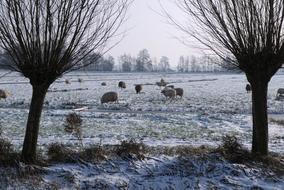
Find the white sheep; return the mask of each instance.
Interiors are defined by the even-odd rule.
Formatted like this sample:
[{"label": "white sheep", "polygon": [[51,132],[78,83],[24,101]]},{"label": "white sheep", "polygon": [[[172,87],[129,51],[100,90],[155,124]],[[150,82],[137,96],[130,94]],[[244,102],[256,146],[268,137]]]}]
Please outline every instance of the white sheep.
[{"label": "white sheep", "polygon": [[126,86],[126,83],[122,81],[121,81],[118,83],[118,87],[122,89],[123,87],[125,90]]},{"label": "white sheep", "polygon": [[7,91],[0,89],[0,99],[6,99],[9,95],[9,93]]},{"label": "white sheep", "polygon": [[66,79],[65,82],[65,84],[70,84],[70,80]]},{"label": "white sheep", "polygon": [[279,98],[284,96],[284,88],[280,88],[277,90],[277,94],[276,97]]},{"label": "white sheep", "polygon": [[176,92],[176,96],[180,96],[182,99],[184,91],[182,88],[174,88],[174,89]]},{"label": "white sheep", "polygon": [[118,94],[115,92],[108,92],[104,94],[101,98],[101,104],[112,102],[118,102]]},{"label": "white sheep", "polygon": [[142,90],[143,89],[141,84],[137,84],[139,85],[135,85],[135,89],[137,94],[139,94]]},{"label": "white sheep", "polygon": [[170,88],[166,88],[162,90],[161,93],[167,98],[174,99],[176,96],[176,90]]},{"label": "white sheep", "polygon": [[247,93],[249,93],[252,89],[251,90],[251,86],[252,85],[248,84],[247,83],[246,88]]}]

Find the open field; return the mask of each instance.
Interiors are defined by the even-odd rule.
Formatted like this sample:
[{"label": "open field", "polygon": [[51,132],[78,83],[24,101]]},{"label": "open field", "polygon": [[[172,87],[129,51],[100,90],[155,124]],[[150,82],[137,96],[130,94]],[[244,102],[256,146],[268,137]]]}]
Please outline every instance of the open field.
[{"label": "open field", "polygon": [[[251,94],[247,94],[245,87],[247,82],[245,76],[240,74],[197,74],[115,73],[93,73],[77,72],[65,76],[52,85],[46,99],[39,139],[40,148],[44,148],[48,144],[55,142],[75,145],[79,145],[78,139],[64,131],[64,124],[65,116],[76,108],[87,107],[89,109],[78,112],[83,118],[83,142],[85,146],[92,144],[117,144],[123,140],[134,138],[150,146],[164,145],[162,146],[189,145],[195,146],[206,145],[217,147],[221,142],[222,137],[227,134],[233,134],[240,138],[245,146],[250,147],[252,131],[251,116]],[[161,156],[156,159],[143,162],[136,162],[135,171],[128,171],[129,163],[116,161],[115,165],[119,165],[119,171],[107,165],[101,165],[101,169],[82,166],[59,165],[49,168],[52,174],[44,178],[48,181],[58,179],[59,173],[73,173],[76,179],[82,179],[89,175],[95,177],[87,183],[104,183],[108,180],[119,183],[123,181],[132,189],[148,189],[154,184],[162,189],[170,189],[171,185],[175,189],[197,186],[201,189],[217,186],[221,189],[240,188],[249,189],[256,185],[269,190],[272,182],[261,178],[261,171],[245,168],[240,168],[214,158],[213,165],[218,166],[211,175],[216,175],[213,181],[208,180],[209,176],[201,174],[202,178],[194,178],[190,181],[189,176],[196,176],[196,173],[182,175],[174,174],[166,176],[158,175],[150,179],[146,178],[149,166],[154,173],[158,173],[181,161],[176,157]],[[4,136],[11,140],[16,147],[20,147],[23,140],[26,120],[28,113],[28,107],[31,95],[31,88],[27,80],[13,73],[0,80],[0,89],[5,89],[12,94],[5,100],[0,100],[0,125]],[[268,109],[270,117],[274,119],[269,124],[269,149],[280,154],[284,154],[284,127],[279,120],[284,120],[284,101],[275,100],[277,89],[284,86],[284,75],[276,75],[270,82],[268,97]],[[162,78],[176,87],[184,88],[184,98],[173,101],[166,100],[160,92],[160,88],[154,84]],[[115,91],[119,93],[119,104],[100,105],[100,98],[106,91]],[[187,167],[193,167],[197,162],[200,167],[195,167],[194,171],[201,170],[208,163],[195,158],[197,160],[183,160]],[[134,84],[144,84],[142,94],[135,94]],[[236,170],[242,172],[234,178],[228,178],[219,185],[226,175],[230,176]],[[120,80],[126,81],[127,88],[122,90],[116,86]],[[284,183],[276,182],[276,189],[284,188]],[[64,84],[65,79],[71,80],[71,84]],[[120,185],[115,184],[109,185],[114,189]],[[101,82],[106,82],[108,86],[100,86]],[[78,78],[84,79],[82,83],[78,83]],[[255,183],[253,179],[255,176],[259,181]],[[230,187],[230,183],[238,184]],[[168,172],[176,171],[169,168]]]},{"label": "open field", "polygon": [[[122,140],[133,138],[140,139],[147,144],[179,145],[184,144],[199,145],[204,144],[217,145],[223,135],[228,134],[234,134],[240,137],[244,144],[250,144],[251,134],[251,94],[247,94],[245,90],[246,78],[242,75],[225,74],[221,75],[207,74],[143,74],[139,73],[127,74],[115,74],[111,73],[101,74],[81,72],[71,76],[67,76],[52,85],[51,90],[56,92],[48,92],[40,131],[39,144],[43,145],[52,142],[72,142],[76,143],[76,139],[64,132],[64,117],[75,108],[87,106],[88,110],[78,112],[83,118],[83,139],[86,144],[93,143],[114,144]],[[27,82],[21,77],[7,77],[0,80],[0,88],[10,91],[11,96],[5,100],[0,100],[0,123],[5,135],[10,138],[15,145],[22,143],[28,110],[29,100],[31,96],[31,87],[27,84],[4,84],[8,82]],[[143,94],[135,95],[134,84],[153,84],[162,78],[179,88],[185,88],[184,99],[173,101],[166,101],[160,92],[160,88],[154,85],[143,85]],[[284,87],[284,75],[276,75],[270,83],[268,97],[269,113],[280,120],[284,110],[284,101],[275,100],[277,88]],[[270,151],[284,152],[284,127],[272,122],[269,127],[270,143]],[[119,93],[119,104],[105,105],[100,105],[100,98],[106,91],[115,91]],[[124,91],[117,88],[117,84],[120,80],[126,81],[127,87]],[[64,78],[71,79],[71,84],[64,84]],[[83,83],[77,82],[77,78],[83,78]],[[106,82],[108,86],[100,86],[101,82]]]}]

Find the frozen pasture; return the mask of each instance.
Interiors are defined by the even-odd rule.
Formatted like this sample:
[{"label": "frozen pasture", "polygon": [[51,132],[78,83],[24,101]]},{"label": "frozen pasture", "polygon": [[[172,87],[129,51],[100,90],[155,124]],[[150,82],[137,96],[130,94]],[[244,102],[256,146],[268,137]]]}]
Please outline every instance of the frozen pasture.
[{"label": "frozen pasture", "polygon": [[[233,134],[240,138],[245,146],[250,147],[252,130],[251,117],[251,94],[246,93],[245,86],[247,82],[245,76],[241,74],[192,74],[126,73],[106,73],[76,72],[64,76],[51,86],[46,98],[40,131],[39,142],[40,148],[44,148],[47,144],[57,142],[76,145],[80,144],[75,137],[65,133],[64,128],[65,116],[77,108],[85,107],[89,108],[79,112],[83,119],[83,144],[86,146],[90,144],[116,144],[123,140],[134,138],[140,140],[146,144],[152,146],[165,145],[163,146],[188,145],[197,146],[202,145],[219,146],[223,135]],[[157,160],[149,160],[144,163],[138,162],[141,166],[133,172],[127,170],[127,163],[119,164],[124,172],[102,172],[98,175],[92,172],[99,172],[100,170],[84,166],[56,166],[49,168],[54,173],[70,172],[78,179],[85,179],[88,175],[93,176],[92,181],[109,181],[120,183],[124,182],[129,189],[150,189],[154,184],[162,189],[184,189],[196,187],[203,189],[218,187],[222,189],[229,189],[233,187],[225,184],[238,184],[234,187],[252,188],[256,184],[264,188],[273,189],[271,183],[257,177],[255,182],[252,168],[248,173],[244,167],[238,177],[224,180],[231,171],[240,171],[235,168],[240,166],[232,166],[224,161],[214,160],[217,170],[212,174],[215,181],[208,181],[208,177],[200,174],[203,178],[196,178],[196,174],[185,174],[159,175],[150,179],[135,177],[148,175],[148,166],[153,171],[160,172],[167,169],[169,165],[180,161],[175,157],[160,156],[165,165],[156,164]],[[13,72],[12,74],[0,79],[0,88],[9,91],[11,95],[5,100],[0,100],[0,124],[3,135],[11,140],[16,147],[20,147],[24,137],[25,126],[31,94],[31,88],[27,80]],[[279,74],[273,77],[269,85],[268,98],[268,110],[271,117],[284,120],[284,101],[275,100],[277,89],[284,86],[284,75]],[[269,150],[279,153],[284,154],[284,125],[269,122]],[[173,85],[184,89],[184,98],[172,101],[168,100],[160,93],[161,89],[155,85],[161,78]],[[100,97],[107,91],[116,91],[119,95],[119,104],[100,105]],[[142,94],[135,94],[134,84],[143,84]],[[119,80],[126,81],[127,89],[118,89]],[[198,162],[200,167],[204,164],[210,164],[197,160],[187,167],[195,167]],[[275,183],[275,189],[284,189],[284,183]],[[45,180],[59,179],[49,174]],[[72,84],[65,84],[65,79],[69,79]],[[114,184],[111,188],[120,187],[120,185]],[[101,82],[106,82],[107,86],[101,86]],[[261,177],[260,171],[254,171]],[[79,184],[83,189],[81,180]],[[78,82],[79,77],[83,82]],[[194,171],[200,171],[199,167]],[[193,177],[189,181],[188,176]],[[137,183],[133,183],[134,177]],[[174,172],[174,169],[167,172]]]}]

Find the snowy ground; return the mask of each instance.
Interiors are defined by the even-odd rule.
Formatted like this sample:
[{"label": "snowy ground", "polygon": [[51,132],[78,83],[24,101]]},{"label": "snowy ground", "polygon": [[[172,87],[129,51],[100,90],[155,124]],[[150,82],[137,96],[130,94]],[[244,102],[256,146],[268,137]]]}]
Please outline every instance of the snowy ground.
[{"label": "snowy ground", "polygon": [[[6,169],[0,168],[1,173],[3,174],[0,178],[0,189],[36,189],[41,190],[50,189],[79,190],[77,189],[90,190],[98,189],[111,190],[124,190],[128,189],[133,190],[195,190],[212,190],[229,190],[233,189],[250,190],[283,190],[284,186],[284,177],[279,176],[269,169],[264,169],[258,165],[253,166],[249,166],[241,164],[232,164],[223,159],[217,154],[205,155],[193,155],[189,157],[165,156],[162,155],[158,157],[148,158],[144,160],[121,160],[123,159],[108,160],[97,163],[59,164],[44,168],[41,168],[45,171],[39,175],[33,176],[27,176],[23,178],[14,178],[13,173]],[[22,171],[29,171],[27,169]]]},{"label": "snowy ground", "polygon": [[[49,92],[46,99],[46,103],[40,130],[39,144],[43,145],[52,142],[72,142],[77,143],[75,138],[64,132],[64,117],[76,107],[88,106],[89,109],[80,113],[83,117],[83,136],[85,144],[92,143],[115,144],[122,140],[133,138],[140,139],[147,144],[166,144],[170,145],[185,144],[199,145],[203,144],[218,145],[223,134],[235,134],[241,138],[245,144],[250,144],[252,131],[251,126],[251,95],[246,93],[245,88],[246,80],[243,75],[219,74],[142,74],[138,73],[128,74],[107,74],[87,73],[81,72],[71,76],[67,76],[52,85],[51,90],[88,89],[80,91],[58,92]],[[20,81],[27,81],[20,77],[9,77],[1,78],[0,89],[4,89],[10,92],[11,96],[5,100],[0,100],[0,124],[5,135],[11,139],[14,144],[22,144],[31,93],[31,88],[29,84],[4,84],[9,82]],[[160,92],[160,88],[153,85],[144,85],[143,94],[135,95],[134,84],[152,84],[163,78],[177,87],[182,87],[185,91],[183,99],[172,102],[166,101]],[[284,101],[276,101],[275,97],[277,89],[284,86],[284,75],[276,75],[270,83],[268,99],[269,113],[279,115],[284,114]],[[277,152],[284,152],[284,127],[271,123],[269,124],[270,150]],[[101,95],[108,91],[115,91],[119,93],[119,104],[102,106],[100,100]],[[118,89],[117,84],[121,79],[127,83],[127,89],[123,90]],[[70,86],[64,83],[65,78],[72,80]],[[78,83],[77,78],[82,78],[84,83]],[[107,83],[105,87],[100,85],[103,81]]]},{"label": "snowy ground", "polygon": [[[245,76],[240,74],[154,74],[134,73],[130,74],[118,73],[92,73],[78,72],[65,76],[50,87],[52,91],[67,89],[67,92],[48,92],[40,130],[39,143],[43,148],[47,143],[57,142],[78,144],[76,138],[64,132],[64,117],[75,108],[86,106],[90,109],[78,113],[83,117],[83,141],[85,145],[94,143],[115,144],[123,140],[132,138],[139,139],[149,145],[166,145],[170,146],[188,144],[195,146],[204,145],[218,146],[224,134],[234,134],[241,138],[244,144],[249,147],[252,132],[251,123],[251,95],[246,93],[245,86],[247,82]],[[16,146],[20,147],[23,140],[26,120],[28,112],[28,107],[31,95],[31,88],[27,80],[13,73],[0,79],[0,89],[5,89],[12,94],[5,100],[0,100],[0,125],[5,136],[9,138]],[[270,82],[268,97],[268,109],[271,116],[284,119],[284,101],[275,100],[276,92],[278,88],[284,87],[284,75],[276,75]],[[279,153],[284,153],[284,126],[269,123],[269,150]],[[166,101],[160,92],[160,88],[152,84],[162,79],[178,87],[184,88],[184,98],[172,102]],[[132,183],[126,183],[133,189],[149,189],[156,179],[152,179],[144,183],[143,188],[139,187],[139,182],[135,186],[132,179],[146,171],[146,166],[153,165],[153,170],[161,170],[156,167],[167,167],[158,165],[153,160],[138,170],[138,174],[129,173],[130,176],[124,176],[123,172],[116,173],[111,177],[114,179],[130,181]],[[174,185],[174,189],[183,189],[188,186],[198,185],[200,189],[206,189],[211,187],[205,179],[193,177],[193,181],[187,181],[183,178],[196,174],[188,174],[182,175],[172,174],[177,177],[178,184]],[[119,93],[119,104],[108,105],[104,106],[100,104],[100,96],[107,91],[115,91]],[[66,166],[62,167],[56,166],[62,172],[72,170],[79,175],[93,175],[104,180],[109,179],[106,173],[101,175],[84,173],[85,166],[70,167]],[[148,84],[143,86],[143,94],[135,95],[134,84]],[[118,89],[117,85],[120,80],[126,81],[127,86],[125,90]],[[254,180],[248,176],[243,177],[250,185],[241,184],[248,189]],[[177,162],[176,158],[161,158],[166,163]],[[175,179],[163,175],[161,184]],[[71,80],[71,84],[64,84],[65,79]],[[108,86],[100,86],[101,82],[106,82]],[[82,78],[83,82],[79,83],[77,78]],[[281,182],[277,189],[283,189]],[[80,91],[71,91],[79,88],[84,89]],[[263,187],[268,184],[260,180],[260,184],[264,183]],[[171,189],[169,185],[163,189]],[[199,184],[207,184],[203,187]],[[226,163],[221,166],[226,167]],[[241,176],[238,180],[242,180]]]}]

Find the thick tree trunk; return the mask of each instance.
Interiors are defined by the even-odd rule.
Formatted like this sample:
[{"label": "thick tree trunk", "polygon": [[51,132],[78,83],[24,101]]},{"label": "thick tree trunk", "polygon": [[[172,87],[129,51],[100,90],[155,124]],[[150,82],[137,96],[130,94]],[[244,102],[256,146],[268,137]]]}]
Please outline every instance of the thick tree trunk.
[{"label": "thick tree trunk", "polygon": [[48,87],[44,86],[34,86],[32,96],[29,113],[26,127],[26,131],[25,136],[22,152],[21,158],[23,162],[28,163],[32,163],[36,161],[36,151],[38,135],[39,130],[40,120],[44,102]]},{"label": "thick tree trunk", "polygon": [[252,153],[258,154],[261,155],[267,155],[268,153],[268,130],[267,109],[267,92],[268,82],[260,80],[256,80],[258,81],[251,82],[252,90],[252,104],[253,126],[253,132],[252,149]]}]

